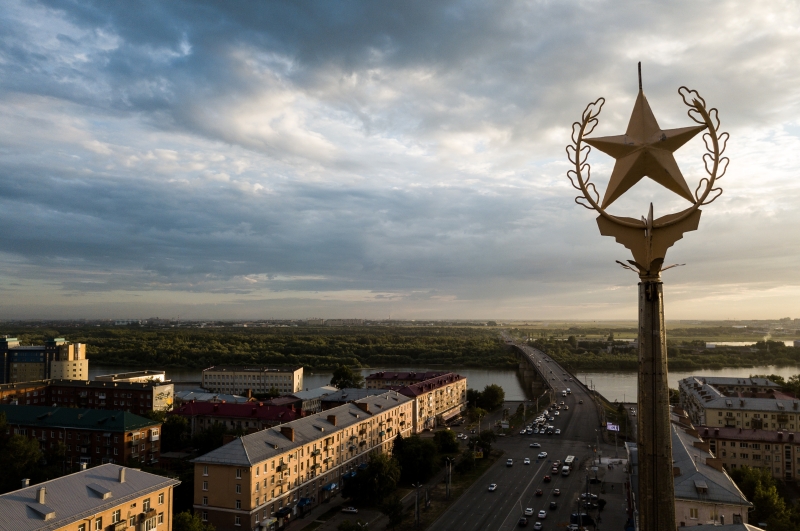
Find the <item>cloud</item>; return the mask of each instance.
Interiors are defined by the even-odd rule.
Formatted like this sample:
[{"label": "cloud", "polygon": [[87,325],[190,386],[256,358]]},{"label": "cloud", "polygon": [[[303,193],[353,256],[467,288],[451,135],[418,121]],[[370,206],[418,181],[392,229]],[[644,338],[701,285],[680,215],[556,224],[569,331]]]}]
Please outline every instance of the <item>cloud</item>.
[{"label": "cloud", "polygon": [[[789,1],[764,8],[740,1],[723,5],[680,2],[666,5],[619,2],[489,4],[469,1],[415,2],[393,5],[356,2],[221,4],[214,2],[141,2],[136,8],[102,2],[10,2],[0,24],[0,225],[0,286],[13,295],[0,300],[0,317],[149,315],[158,311],[195,317],[339,316],[582,318],[635,317],[635,278],[613,265],[628,252],[597,232],[592,215],[573,204],[564,151],[572,124],[588,101],[607,96],[598,134],[623,132],[636,91],[635,62],[643,60],[645,91],[663,128],[688,124],[677,90],[683,83],[697,89],[716,107],[732,137],[728,152],[732,160],[721,199],[704,209],[701,227],[671,249],[667,260],[689,264],[666,274],[679,315],[761,317],[790,314],[795,301],[800,187],[795,178],[800,142],[792,110],[798,103],[798,7]],[[613,207],[637,218],[654,199],[659,214],[681,207],[682,202],[651,183],[642,182]],[[690,186],[702,175],[699,140],[676,153]],[[600,153],[592,153],[593,173],[602,186],[614,162]]]}]

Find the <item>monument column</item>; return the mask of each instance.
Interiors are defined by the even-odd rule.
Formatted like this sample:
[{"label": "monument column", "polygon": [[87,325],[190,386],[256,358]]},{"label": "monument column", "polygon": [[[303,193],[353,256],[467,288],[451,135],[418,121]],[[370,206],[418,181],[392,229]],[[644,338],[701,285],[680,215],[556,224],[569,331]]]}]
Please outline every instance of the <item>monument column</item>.
[{"label": "monument column", "polygon": [[676,529],[669,402],[666,338],[663,308],[663,285],[660,279],[644,276],[639,284],[639,319],[638,422],[637,442],[639,463],[639,521],[656,527],[640,527],[644,531],[672,531]]}]

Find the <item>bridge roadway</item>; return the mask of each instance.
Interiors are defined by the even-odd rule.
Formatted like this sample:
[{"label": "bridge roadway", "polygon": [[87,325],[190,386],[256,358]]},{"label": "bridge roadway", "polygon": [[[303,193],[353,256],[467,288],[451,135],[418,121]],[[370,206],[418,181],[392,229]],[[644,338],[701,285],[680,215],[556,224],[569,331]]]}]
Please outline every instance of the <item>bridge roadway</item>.
[{"label": "bridge roadway", "polygon": [[[558,403],[564,401],[570,410],[562,410],[551,424],[562,431],[561,435],[519,435],[518,431],[510,437],[500,437],[494,447],[504,450],[505,454],[495,465],[451,506],[429,529],[492,531],[509,531],[516,528],[525,508],[534,508],[534,516],[528,517],[530,529],[537,518],[538,511],[545,509],[548,515],[543,521],[545,530],[563,530],[569,523],[569,516],[578,510],[578,495],[586,489],[587,468],[594,455],[593,447],[597,441],[600,418],[588,391],[564,369],[541,351],[522,344],[514,343],[533,365],[541,367],[541,373],[548,375]],[[550,469],[554,460],[564,460],[567,455],[574,455],[579,463],[571,474],[565,477],[552,474]],[[492,482],[498,485],[496,492],[489,492],[487,488]],[[536,457],[541,450],[548,453],[547,458],[540,460]],[[569,386],[572,392],[563,398],[560,392]],[[557,510],[549,510],[549,501],[557,501]],[[514,464],[510,468],[506,466],[506,458],[513,458]],[[529,443],[539,442],[542,448],[530,448]],[[544,475],[552,475],[552,482],[543,482]],[[598,485],[590,485],[591,492],[598,494]],[[557,497],[551,492],[556,488],[561,489],[561,495]],[[531,465],[522,465],[525,457],[531,458]],[[543,496],[535,496],[535,489],[543,489]]]}]

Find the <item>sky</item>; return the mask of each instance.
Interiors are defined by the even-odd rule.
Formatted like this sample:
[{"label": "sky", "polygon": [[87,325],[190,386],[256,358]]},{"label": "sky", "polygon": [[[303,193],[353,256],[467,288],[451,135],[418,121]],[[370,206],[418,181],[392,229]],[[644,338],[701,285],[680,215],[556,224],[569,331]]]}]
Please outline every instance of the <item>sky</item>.
[{"label": "sky", "polygon": [[[718,110],[731,161],[719,200],[703,208],[699,231],[687,233],[668,253],[666,262],[687,265],[664,272],[666,319],[761,319],[800,316],[800,122],[800,4],[795,2],[449,1],[92,2],[6,0],[0,10],[0,319],[141,318],[217,319],[322,318],[413,319],[636,319],[637,277],[614,262],[631,258],[628,250],[598,232],[594,213],[578,206],[566,175],[571,126],[591,100],[607,98],[594,136],[623,134],[638,92],[636,64],[641,60],[645,93],[662,129],[693,125],[677,90],[682,84],[696,90]],[[656,217],[687,208],[688,202],[646,178],[610,207],[611,213],[640,218],[654,202]],[[703,175],[703,143],[699,135],[675,154],[691,190]],[[615,160],[595,149],[588,159],[602,195]]]}]

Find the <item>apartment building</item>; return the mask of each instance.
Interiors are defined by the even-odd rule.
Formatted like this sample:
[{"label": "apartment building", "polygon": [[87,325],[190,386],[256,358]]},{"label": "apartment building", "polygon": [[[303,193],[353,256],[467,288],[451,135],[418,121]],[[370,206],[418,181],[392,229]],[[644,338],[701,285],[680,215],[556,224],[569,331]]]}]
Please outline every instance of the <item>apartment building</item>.
[{"label": "apartment building", "polygon": [[180,415],[188,420],[192,435],[209,428],[215,424],[221,424],[230,430],[240,430],[249,433],[293,421],[302,417],[302,411],[298,408],[270,405],[264,402],[229,403],[223,402],[186,402],[177,407],[170,415]]},{"label": "apartment building", "polygon": [[265,394],[275,390],[282,394],[289,394],[302,391],[303,387],[303,367],[287,368],[279,368],[240,366],[215,366],[204,370],[202,376],[202,387],[207,390],[218,393],[240,394],[244,395],[249,391],[254,394]]},{"label": "apartment building", "polygon": [[305,414],[310,414],[317,413],[322,411],[322,398],[338,391],[337,387],[329,386],[324,386],[313,389],[294,393],[290,395],[300,401],[300,407]]},{"label": "apartment building", "polygon": [[63,338],[56,338],[46,341],[44,345],[30,346],[22,346],[16,338],[6,336],[0,339],[0,384],[35,381],[54,378],[78,380],[88,380],[88,361],[86,357],[86,346],[79,343],[71,344]]},{"label": "apartment building", "polygon": [[174,400],[174,386],[171,382],[119,383],[103,381],[44,380],[36,382],[0,385],[0,403],[24,405],[56,406],[130,411],[136,414],[144,415],[151,411],[168,411],[172,409]]},{"label": "apartment building", "polygon": [[[706,524],[724,525],[748,523],[748,511],[753,507],[727,473],[721,460],[711,451],[709,442],[701,438],[682,411],[676,411],[671,416],[673,475],[675,498],[675,514],[679,527],[693,527]],[[629,516],[633,516],[636,511],[638,487],[638,452],[635,443],[625,442],[628,458],[629,479],[631,487],[628,492],[629,496]]]},{"label": "apartment building", "polygon": [[680,407],[687,412],[693,424],[714,427],[729,427],[771,430],[776,431],[787,430],[792,431],[800,429],[800,401],[792,396],[781,392],[779,386],[766,379],[742,378],[717,378],[694,376],[679,381]]},{"label": "apartment building", "polygon": [[180,482],[173,479],[111,464],[106,464],[31,486],[24,480],[21,489],[0,496],[0,531],[121,531],[126,529],[164,531],[172,530],[173,490]]},{"label": "apartment building", "polygon": [[333,393],[324,396],[320,398],[321,407],[323,411],[360,400],[368,397],[380,395],[386,393],[387,389],[375,389],[353,388],[342,388]]},{"label": "apartment building", "polygon": [[453,373],[448,373],[397,389],[397,392],[413,399],[414,411],[414,432],[418,433],[426,429],[431,429],[456,417],[466,410],[467,406],[466,394],[467,390],[467,381],[466,377]]},{"label": "apartment building", "polygon": [[300,512],[328,499],[337,493],[342,481],[368,462],[371,453],[390,453],[395,435],[410,436],[412,429],[412,404],[410,399],[396,392],[389,391],[379,395],[369,397],[239,438],[195,460],[194,509],[203,519],[215,525],[218,531],[229,531],[245,529],[273,529],[282,527]]},{"label": "apartment building", "polygon": [[697,429],[704,439],[709,442],[711,451],[721,460],[724,467],[729,470],[747,466],[754,468],[762,468],[770,472],[774,478],[782,480],[800,480],[800,436],[792,432],[757,429],[746,429],[731,427],[713,427],[701,426]]},{"label": "apartment building", "polygon": [[5,414],[9,432],[38,440],[42,450],[52,449],[62,443],[65,447],[65,457],[64,466],[66,470],[77,469],[81,464],[94,465],[110,463],[136,463],[149,464],[158,462],[160,451],[160,435],[161,423],[124,411],[84,409],[60,407],[0,405],[0,412]]},{"label": "apartment building", "polygon": [[391,389],[411,385],[435,378],[449,373],[446,372],[405,372],[381,371],[370,375],[365,378],[367,389]]}]

